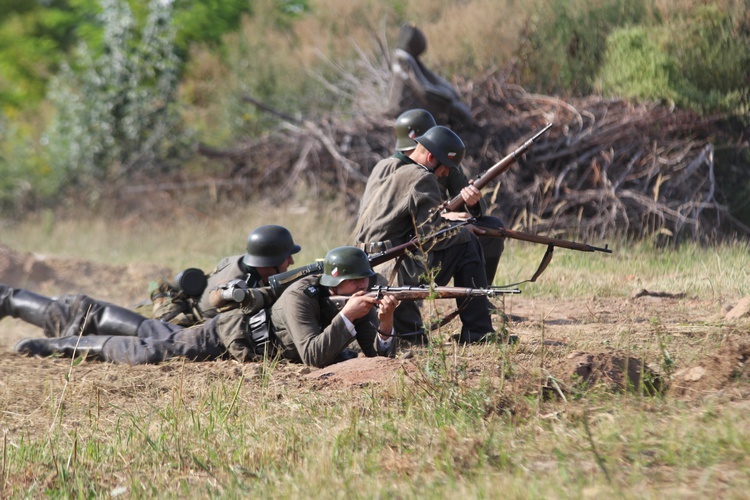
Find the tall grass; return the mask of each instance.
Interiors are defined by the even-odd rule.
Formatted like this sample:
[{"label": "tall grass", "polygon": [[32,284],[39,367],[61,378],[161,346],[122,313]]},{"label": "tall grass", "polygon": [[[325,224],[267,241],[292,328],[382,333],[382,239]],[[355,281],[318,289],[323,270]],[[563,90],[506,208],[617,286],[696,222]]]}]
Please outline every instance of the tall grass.
[{"label": "tall grass", "polygon": [[[464,348],[439,344],[414,351],[417,369],[383,384],[327,388],[327,379],[304,381],[305,369],[276,362],[238,364],[231,361],[192,363],[176,360],[159,366],[127,366],[0,355],[0,427],[4,430],[0,492],[3,497],[248,497],[495,497],[581,497],[585,496],[670,497],[697,495],[741,497],[749,486],[750,429],[745,424],[747,386],[741,380],[709,398],[646,397],[642,392],[611,393],[600,387],[569,389],[566,399],[541,397],[547,363],[573,352],[611,346],[656,362],[669,356],[679,367],[717,349],[732,326],[701,323],[698,336],[677,335],[684,326],[672,315],[646,317],[633,306],[619,306],[614,324],[592,320],[593,333],[584,322],[560,326],[533,321],[523,328],[526,336],[519,347],[489,345]],[[305,263],[348,240],[349,216],[343,209],[291,207],[268,209],[248,207],[210,217],[188,212],[152,219],[104,220],[88,214],[65,220],[40,217],[4,226],[0,241],[16,249],[62,254],[115,263],[146,261],[175,266],[200,265],[207,268],[227,253],[242,252],[247,231],[262,223],[286,224],[303,248],[298,262]],[[579,253],[559,248],[546,273],[514,300],[569,304],[559,298],[607,296],[615,305],[637,287],[688,294],[687,307],[697,295],[710,307],[748,294],[747,242],[705,247],[689,244],[668,250],[648,243],[610,241],[612,255]],[[531,275],[545,248],[509,240],[501,264],[501,274]],[[549,337],[570,339],[564,348],[539,342]]]},{"label": "tall grass", "polygon": [[[12,429],[5,432],[2,496],[146,496],[171,497],[255,496],[328,498],[333,497],[493,497],[501,490],[506,497],[579,497],[593,494],[627,496],[683,496],[688,493],[739,496],[750,485],[746,473],[750,440],[742,405],[690,407],[676,401],[594,393],[565,405],[510,399],[505,412],[492,384],[463,390],[477,402],[473,406],[449,405],[428,391],[402,383],[345,391],[300,391],[285,383],[278,372],[270,391],[264,392],[256,380],[231,377],[231,367],[219,362],[214,377],[194,364],[171,363],[162,367],[107,367],[85,364],[75,368],[61,421],[49,434]],[[48,383],[39,396],[54,402],[60,395],[61,382]],[[36,409],[30,420],[49,421],[55,409],[49,404]],[[160,377],[143,384],[148,371],[172,370],[173,377]],[[59,362],[37,361],[47,371],[58,372]],[[21,423],[23,415],[3,416],[5,425]],[[239,405],[230,403],[239,386]],[[40,382],[32,377],[29,385],[34,389]],[[132,381],[133,385],[118,383],[118,378]]]},{"label": "tall grass", "polygon": [[[173,213],[149,218],[125,217],[118,220],[81,215],[64,219],[47,212],[35,215],[23,222],[12,224],[6,221],[0,236],[0,241],[18,250],[74,256],[112,264],[124,264],[135,261],[162,265],[177,270],[189,267],[200,267],[209,271],[224,256],[243,253],[248,233],[262,224],[281,224],[289,229],[303,250],[294,257],[298,265],[303,265],[323,257],[331,248],[352,243],[349,237],[355,221],[343,206],[293,205],[272,207],[250,206],[233,210],[223,209],[210,213],[175,209]],[[582,297],[590,296],[627,297],[641,289],[673,293],[684,293],[690,297],[717,300],[730,300],[750,294],[750,271],[746,265],[749,248],[746,241],[728,242],[711,246],[688,242],[673,248],[662,247],[651,241],[633,241],[615,240],[587,242],[597,246],[609,245],[613,253],[589,253],[557,248],[550,265],[536,282],[522,285],[523,296]],[[496,285],[512,283],[531,278],[547,247],[514,240],[506,240],[506,247],[495,280]]]}]

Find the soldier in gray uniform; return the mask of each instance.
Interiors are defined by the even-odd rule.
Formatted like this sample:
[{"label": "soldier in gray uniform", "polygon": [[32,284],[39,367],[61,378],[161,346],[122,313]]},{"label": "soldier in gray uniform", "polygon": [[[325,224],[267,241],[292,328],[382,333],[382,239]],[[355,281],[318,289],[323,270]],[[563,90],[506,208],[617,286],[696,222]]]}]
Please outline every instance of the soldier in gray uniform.
[{"label": "soldier in gray uniform", "polygon": [[154,302],[154,311],[153,318],[171,322],[185,326],[191,326],[202,320],[214,317],[222,308],[233,305],[221,296],[221,291],[238,280],[243,281],[246,288],[266,287],[268,278],[273,275],[284,272],[294,263],[293,255],[300,251],[301,247],[294,243],[291,233],[284,227],[277,225],[265,225],[257,228],[250,233],[247,240],[245,254],[232,256],[222,259],[207,277],[207,286],[197,302],[197,315],[193,310],[190,300],[168,283],[162,283],[152,295]]},{"label": "soldier in gray uniform", "polygon": [[[465,145],[455,133],[443,126],[435,126],[414,139],[419,145],[408,154],[399,152],[377,164],[369,177],[361,203],[355,238],[360,247],[376,252],[407,242],[416,235],[425,236],[435,232],[441,225],[442,215],[436,210],[443,200],[438,177],[447,175],[449,170],[458,168],[465,153]],[[464,226],[453,236],[429,243],[426,254],[405,258],[397,269],[398,285],[417,285],[429,278],[439,285],[446,285],[452,278],[455,286],[477,287],[482,288],[488,286],[481,246],[471,226]],[[470,299],[457,299],[462,326],[459,342],[466,343],[481,341],[495,336],[490,316],[492,305],[486,297]],[[402,315],[400,307],[396,314],[396,330],[403,333],[423,329],[421,319],[412,314]],[[478,204],[482,193],[469,184],[460,191],[461,195],[469,206]],[[387,270],[379,270],[383,276],[389,276]],[[429,276],[428,270],[437,271],[433,276]]]},{"label": "soldier in gray uniform", "polygon": [[[493,283],[504,247],[504,238],[485,237],[482,233],[481,228],[501,229],[505,227],[499,218],[489,215],[484,215],[489,211],[483,196],[476,205],[467,205],[468,213],[458,213],[454,214],[454,221],[471,217],[476,219],[475,224],[478,228],[477,235],[483,248],[485,263],[485,272],[488,284]],[[434,118],[429,111],[422,109],[412,109],[402,113],[397,119],[395,127],[396,139],[396,151],[407,155],[416,148],[417,144],[413,139],[424,134],[427,130],[436,125]],[[470,184],[462,168],[450,168],[447,175],[436,178],[449,200],[459,195],[462,189]]]},{"label": "soldier in gray uniform", "polygon": [[[186,299],[165,302],[155,319],[172,322],[181,326],[191,326],[216,315],[220,310],[237,305],[221,298],[221,291],[231,285],[234,279],[244,282],[243,288],[256,288],[264,286],[269,276],[285,271],[294,261],[292,255],[300,251],[300,246],[295,244],[288,230],[280,226],[266,225],[253,230],[248,237],[246,254],[225,258],[208,278],[208,284],[200,302],[199,311],[192,313]],[[47,337],[61,337],[75,335],[84,327],[84,335],[95,332],[101,335],[137,335],[139,325],[148,318],[133,311],[81,294],[71,294],[53,298],[45,297],[26,290],[14,288],[0,284],[0,319],[6,316],[15,317],[42,328]],[[269,300],[276,299],[269,291]]]},{"label": "soldier in gray uniform", "polygon": [[[95,330],[89,335],[21,340],[13,349],[18,353],[43,356],[58,354],[69,356],[86,353],[105,361],[129,364],[158,363],[174,357],[184,357],[192,361],[206,361],[229,356],[242,362],[255,360],[263,356],[278,356],[291,361],[322,367],[347,358],[341,354],[355,338],[366,356],[385,355],[390,353],[393,343],[393,312],[399,302],[390,295],[380,299],[364,295],[373,272],[365,253],[355,247],[341,247],[331,250],[325,257],[323,275],[305,278],[291,285],[270,309],[269,320],[260,325],[253,322],[259,311],[270,308],[272,301],[267,288],[251,289],[244,307],[219,314],[205,323],[188,328],[152,319],[141,321],[137,327],[137,336],[103,334]],[[350,296],[341,309],[332,299],[332,295]]]}]

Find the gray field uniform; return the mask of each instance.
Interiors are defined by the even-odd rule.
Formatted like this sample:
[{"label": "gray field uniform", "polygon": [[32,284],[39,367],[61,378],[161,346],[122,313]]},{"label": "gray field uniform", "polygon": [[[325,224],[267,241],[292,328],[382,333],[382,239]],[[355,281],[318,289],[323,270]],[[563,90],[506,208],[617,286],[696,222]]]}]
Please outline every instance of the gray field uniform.
[{"label": "gray field uniform", "polygon": [[246,281],[248,288],[253,288],[262,287],[266,285],[262,280],[254,267],[247,266],[241,262],[245,254],[223,258],[216,267],[208,276],[208,283],[206,289],[202,295],[199,306],[205,317],[209,318],[217,315],[219,311],[212,307],[210,300],[210,292],[233,280],[240,279]]},{"label": "gray field uniform", "polygon": [[[130,365],[159,363],[175,357],[183,357],[192,361],[206,361],[228,357],[244,362],[278,354],[283,358],[319,367],[333,363],[355,338],[366,356],[387,355],[389,350],[381,348],[377,341],[377,314],[373,309],[369,315],[353,322],[355,329],[354,336],[347,328],[335,305],[328,298],[328,289],[318,284],[319,277],[308,277],[290,286],[273,308],[274,297],[269,287],[251,289],[244,307],[221,313],[202,324],[188,327],[142,317],[133,333],[133,324],[123,324],[124,331],[119,332],[109,324],[107,328],[108,335],[101,335],[96,322],[86,322],[80,313],[85,309],[91,314],[89,306],[102,304],[85,296],[71,305],[66,315],[73,319],[68,324],[44,331],[51,339],[30,339],[37,344],[49,344],[49,354],[56,352],[69,355],[76,349],[81,352],[86,351],[105,361]],[[80,338],[76,335],[59,336],[72,330],[82,331]],[[259,329],[270,334],[258,342]],[[53,325],[50,319],[46,324]]]},{"label": "gray field uniform", "polygon": [[[165,321],[183,326],[191,326],[205,320],[216,316],[220,311],[213,307],[210,302],[210,295],[212,291],[233,280],[244,280],[249,288],[261,287],[266,285],[261,279],[255,268],[245,265],[242,261],[244,254],[224,258],[220,261],[212,272],[207,276],[207,285],[197,303],[201,318],[197,317],[191,310],[191,305],[183,298],[174,299],[170,297],[157,307],[151,316],[154,319]],[[167,292],[168,297],[178,292],[173,289],[171,284],[163,283],[159,287]]]},{"label": "gray field uniform", "polygon": [[374,307],[368,315],[352,322],[357,333],[352,336],[336,306],[328,298],[330,294],[328,288],[320,285],[318,275],[303,279],[291,285],[280,297],[272,307],[271,312],[273,331],[277,346],[284,358],[318,367],[326,366],[355,339],[366,357],[389,354],[384,350],[379,348],[377,331],[378,319]]},{"label": "gray field uniform", "polygon": [[[401,152],[378,162],[369,178],[361,201],[359,218],[355,240],[367,252],[375,252],[407,242],[417,233],[427,235],[437,230],[441,222],[441,217],[432,215],[432,210],[439,206],[443,199],[437,177],[425,167],[417,164]],[[460,228],[456,235],[434,242],[428,242],[429,253],[421,258],[406,258],[399,264],[397,285],[416,285],[423,282],[422,276],[428,268],[441,268],[434,280],[439,285],[445,285],[453,278],[455,286],[478,287],[482,288],[487,286],[482,249],[477,238],[464,228]],[[470,299],[457,299],[462,325],[461,341],[471,342],[480,338],[485,334],[493,331],[490,313],[492,306],[486,296]],[[421,319],[412,302],[403,302],[397,307],[394,319],[396,330],[400,332],[418,331],[422,326]],[[376,268],[381,280],[391,274],[392,262]]]}]

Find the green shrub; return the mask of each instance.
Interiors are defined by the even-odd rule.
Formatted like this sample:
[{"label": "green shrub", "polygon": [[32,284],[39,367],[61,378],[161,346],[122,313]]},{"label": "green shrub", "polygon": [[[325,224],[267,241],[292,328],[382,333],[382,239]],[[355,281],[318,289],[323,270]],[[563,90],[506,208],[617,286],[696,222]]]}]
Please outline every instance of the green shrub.
[{"label": "green shrub", "polygon": [[607,36],[616,28],[626,26],[649,23],[655,16],[648,0],[553,0],[537,4],[538,10],[533,17],[528,37],[520,52],[519,78],[529,87],[546,93],[584,95],[592,91],[605,53]]},{"label": "green shrub", "polygon": [[746,112],[750,88],[750,30],[746,20],[740,22],[733,20],[730,14],[712,6],[698,8],[689,19],[678,18],[661,26],[624,28],[616,31],[608,38],[606,56],[599,74],[598,89],[606,95],[643,99],[667,99],[681,106],[703,112]]},{"label": "green shrub", "polygon": [[674,87],[675,83],[672,78],[675,73],[676,61],[661,49],[653,33],[663,31],[659,28],[632,27],[617,30],[608,38],[606,57],[597,82],[598,91],[605,95],[642,99],[652,99],[661,98],[673,101],[678,100],[678,94]]},{"label": "green shrub", "polygon": [[138,30],[132,14],[125,0],[101,0],[102,12],[100,19],[104,28],[101,49],[98,55],[86,44],[78,46],[74,65],[64,64],[60,73],[52,81],[48,97],[58,111],[48,130],[47,137],[51,161],[50,168],[57,173],[61,183],[74,182],[88,184],[92,181],[112,181],[135,171],[150,169],[172,156],[179,132],[175,107],[179,62],[173,50],[174,29],[171,23],[171,8],[168,2],[151,0],[147,22],[142,30]]}]

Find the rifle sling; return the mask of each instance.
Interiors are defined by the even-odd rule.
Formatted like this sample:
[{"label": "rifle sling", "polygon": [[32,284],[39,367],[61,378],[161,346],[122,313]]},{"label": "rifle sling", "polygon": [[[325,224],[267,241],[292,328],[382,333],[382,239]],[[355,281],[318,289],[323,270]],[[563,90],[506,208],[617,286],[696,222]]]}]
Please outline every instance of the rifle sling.
[{"label": "rifle sling", "polygon": [[401,254],[403,255],[398,256],[387,282],[387,286],[391,286],[398,274],[399,268],[404,258],[405,254]]},{"label": "rifle sling", "polygon": [[521,284],[529,282],[535,282],[541,274],[545,271],[553,256],[554,248],[554,244],[549,244],[545,253],[536,271],[530,279],[525,280],[512,284],[504,285],[503,288],[508,287],[516,287]]}]

